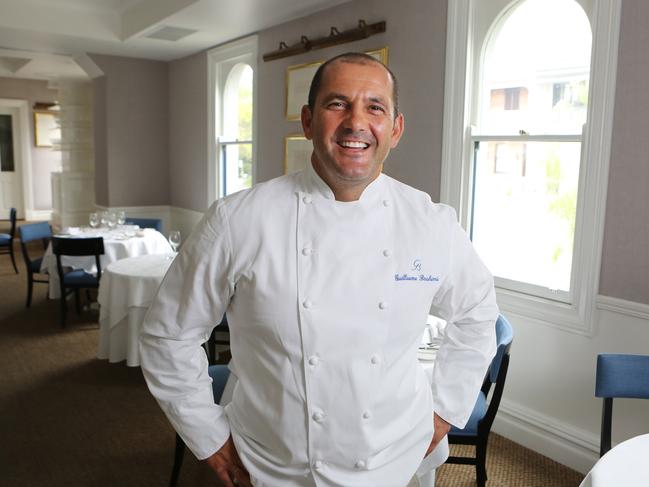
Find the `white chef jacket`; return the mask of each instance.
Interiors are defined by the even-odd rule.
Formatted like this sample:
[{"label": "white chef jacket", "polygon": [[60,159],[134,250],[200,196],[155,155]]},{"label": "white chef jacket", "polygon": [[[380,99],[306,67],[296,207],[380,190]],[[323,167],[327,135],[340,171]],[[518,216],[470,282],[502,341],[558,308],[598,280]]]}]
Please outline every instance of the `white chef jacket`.
[{"label": "white chef jacket", "polygon": [[[492,276],[477,256],[450,207],[432,203],[429,196],[382,174],[366,188],[357,202],[338,202],[327,185],[311,167],[301,173],[280,177],[215,202],[174,261],[144,322],[141,337],[141,366],[150,389],[176,430],[200,460],[216,452],[231,434],[243,462],[257,486],[288,487],[316,486],[405,487],[421,462],[433,434],[433,410],[450,423],[462,427],[468,420],[488,364],[495,352],[494,324],[497,314]],[[238,378],[231,403],[224,408],[214,404],[205,354],[200,347],[227,310],[232,354],[230,369]],[[448,321],[445,341],[437,356],[432,389],[417,359],[417,352],[430,310]]]}]

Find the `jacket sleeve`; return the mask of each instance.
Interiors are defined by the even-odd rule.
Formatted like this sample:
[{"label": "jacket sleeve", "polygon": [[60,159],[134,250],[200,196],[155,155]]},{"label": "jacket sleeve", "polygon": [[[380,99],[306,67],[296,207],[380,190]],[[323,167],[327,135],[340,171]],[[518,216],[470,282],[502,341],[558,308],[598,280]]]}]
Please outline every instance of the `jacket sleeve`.
[{"label": "jacket sleeve", "polygon": [[214,403],[211,382],[207,369],[207,357],[201,346],[209,337],[213,328],[219,323],[234,291],[231,261],[231,245],[226,212],[223,203],[217,202],[208,211],[172,263],[145,318],[140,335],[140,354],[142,371],[149,388],[173,426],[197,458],[204,459],[217,451],[226,441],[231,433],[224,409]]},{"label": "jacket sleeve", "polygon": [[480,259],[467,235],[457,222],[455,213],[450,207],[448,212],[449,244],[449,263],[448,272],[440,288],[433,301],[431,312],[447,321],[444,339],[436,357],[432,384],[435,412],[445,420],[458,428],[462,428],[466,425],[474,406],[487,369],[496,351],[495,322],[498,316],[498,312],[492,275]]}]

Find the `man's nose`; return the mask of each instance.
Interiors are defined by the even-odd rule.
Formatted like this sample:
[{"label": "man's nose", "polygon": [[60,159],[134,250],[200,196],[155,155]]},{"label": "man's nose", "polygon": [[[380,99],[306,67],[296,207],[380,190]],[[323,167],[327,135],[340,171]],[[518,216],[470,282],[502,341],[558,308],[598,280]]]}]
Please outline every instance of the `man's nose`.
[{"label": "man's nose", "polygon": [[353,131],[365,130],[367,126],[366,114],[362,107],[352,105],[348,110],[344,122],[344,127]]}]

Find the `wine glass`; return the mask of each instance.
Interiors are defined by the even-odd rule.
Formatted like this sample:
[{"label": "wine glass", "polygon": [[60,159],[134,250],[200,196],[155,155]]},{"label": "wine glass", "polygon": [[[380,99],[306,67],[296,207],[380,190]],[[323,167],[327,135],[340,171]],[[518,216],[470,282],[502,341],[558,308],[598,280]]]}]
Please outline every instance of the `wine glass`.
[{"label": "wine glass", "polygon": [[168,240],[173,250],[174,254],[177,253],[177,250],[181,242],[181,236],[180,231],[176,230],[171,230],[173,231],[170,231],[168,236]]},{"label": "wine glass", "polygon": [[91,212],[89,216],[89,223],[90,227],[94,229],[95,228],[99,225],[100,221],[99,216],[97,212]]},{"label": "wine glass", "polygon": [[107,216],[106,222],[109,229],[113,229],[116,226],[117,222],[117,217],[115,213],[113,212],[109,212]]},{"label": "wine glass", "polygon": [[108,225],[108,212],[106,211],[102,211],[100,214],[100,222],[102,227],[104,227]]},{"label": "wine glass", "polygon": [[117,224],[120,225],[124,225],[126,221],[126,214],[124,210],[121,210],[117,212]]}]

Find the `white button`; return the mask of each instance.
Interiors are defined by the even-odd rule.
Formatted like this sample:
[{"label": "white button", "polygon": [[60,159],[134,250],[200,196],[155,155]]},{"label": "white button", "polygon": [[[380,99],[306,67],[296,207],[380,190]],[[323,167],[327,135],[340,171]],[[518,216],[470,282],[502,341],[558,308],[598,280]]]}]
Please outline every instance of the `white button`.
[{"label": "white button", "polygon": [[311,301],[307,299],[303,303],[303,307],[307,309],[311,308],[313,305],[312,301]]},{"label": "white button", "polygon": [[383,200],[383,206],[387,207],[390,206],[390,201],[388,200]]},{"label": "white button", "polygon": [[305,195],[303,198],[303,202],[306,204],[310,204],[312,201],[312,197],[309,195]]},{"label": "white button", "polygon": [[378,304],[380,305],[378,305],[381,310],[384,310],[388,308],[388,303],[383,301]]},{"label": "white button", "polygon": [[380,362],[380,359],[378,355],[373,355],[371,358],[371,363],[376,365],[377,364]]},{"label": "white button", "polygon": [[312,254],[313,250],[313,249],[309,247],[306,247],[302,249],[302,253],[304,256],[308,256]]},{"label": "white button", "polygon": [[316,460],[313,464],[313,468],[317,470],[321,469],[323,466],[323,462],[320,460]]},{"label": "white button", "polygon": [[368,411],[364,411],[362,415],[363,419],[370,419],[371,417],[371,413]]},{"label": "white button", "polygon": [[308,361],[309,364],[313,366],[314,366],[318,365],[319,361],[319,358],[316,356],[311,356]]},{"label": "white button", "polygon": [[355,468],[360,469],[366,468],[365,467],[366,465],[365,461],[361,460],[359,460],[354,464]]},{"label": "white button", "polygon": [[390,257],[392,254],[391,250],[387,249],[383,250],[383,255],[386,257]]},{"label": "white button", "polygon": [[312,418],[315,421],[319,423],[319,422],[323,421],[324,417],[324,413],[319,411],[317,411],[313,413]]}]

